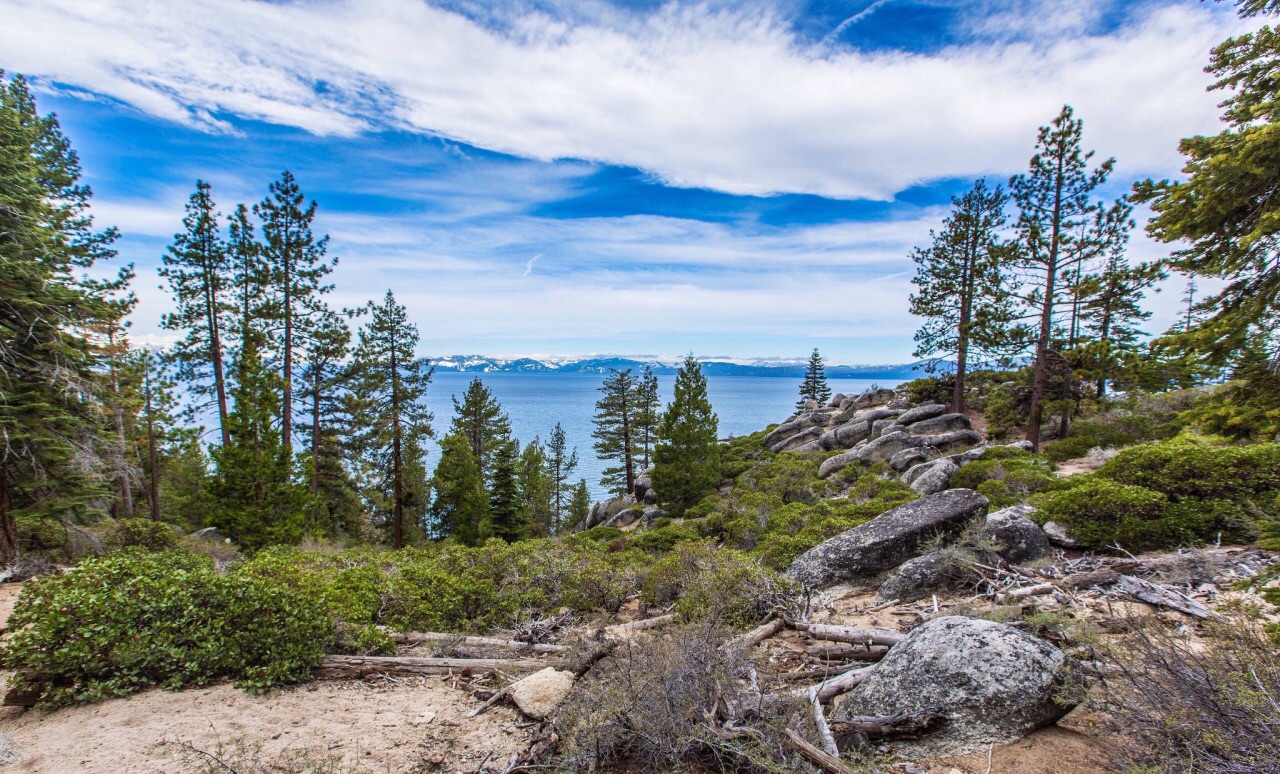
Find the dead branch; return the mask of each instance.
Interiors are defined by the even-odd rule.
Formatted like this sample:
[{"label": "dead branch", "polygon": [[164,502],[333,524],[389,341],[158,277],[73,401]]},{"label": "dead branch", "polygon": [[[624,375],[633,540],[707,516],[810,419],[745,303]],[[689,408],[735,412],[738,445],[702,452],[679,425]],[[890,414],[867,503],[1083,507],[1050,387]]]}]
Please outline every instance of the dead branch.
[{"label": "dead branch", "polygon": [[615,638],[625,637],[634,632],[667,625],[673,623],[675,619],[674,613],[622,624],[616,624],[604,628],[605,637]]},{"label": "dead branch", "polygon": [[467,670],[474,672],[502,671],[509,673],[534,672],[549,666],[562,667],[563,663],[559,661],[532,659],[479,659],[400,657],[352,656],[333,655],[325,657],[315,671],[316,677],[322,679],[359,679],[372,675],[412,676],[436,674],[447,674]]},{"label": "dead branch", "polygon": [[839,758],[824,751],[806,741],[791,729],[785,729],[785,740],[787,744],[798,752],[802,757],[828,774],[855,774],[854,770],[842,762]]},{"label": "dead branch", "polygon": [[852,690],[865,680],[875,667],[871,665],[850,670],[822,682],[812,688],[819,701],[826,702],[837,696]]},{"label": "dead branch", "polygon": [[825,660],[851,660],[876,661],[882,658],[890,649],[886,646],[869,646],[846,644],[838,644],[834,645],[820,645],[806,646],[805,654]]},{"label": "dead branch", "polygon": [[498,648],[544,654],[555,654],[564,653],[570,650],[567,646],[550,644],[538,644],[492,637],[466,636],[455,634],[431,632],[407,632],[403,633],[390,633],[391,639],[398,644],[441,643],[458,646]]},{"label": "dead branch", "polygon": [[786,621],[781,618],[776,618],[732,640],[732,644],[748,647],[758,644],[776,635],[786,627]]},{"label": "dead branch", "polygon": [[831,722],[831,729],[840,750],[846,750],[851,746],[858,747],[877,740],[902,739],[914,739],[939,730],[947,724],[948,717],[938,708],[924,708],[916,711],[884,716],[854,716],[845,720]]},{"label": "dead branch", "polygon": [[1196,618],[1202,620],[1214,615],[1211,611],[1199,603],[1180,593],[1142,579],[1123,574],[1113,588],[1115,592],[1126,594],[1139,600],[1153,605],[1166,607]]},{"label": "dead branch", "polygon": [[887,629],[871,629],[837,625],[797,622],[792,625],[798,630],[806,632],[814,639],[818,639],[855,644],[893,646],[904,640],[906,635]]}]

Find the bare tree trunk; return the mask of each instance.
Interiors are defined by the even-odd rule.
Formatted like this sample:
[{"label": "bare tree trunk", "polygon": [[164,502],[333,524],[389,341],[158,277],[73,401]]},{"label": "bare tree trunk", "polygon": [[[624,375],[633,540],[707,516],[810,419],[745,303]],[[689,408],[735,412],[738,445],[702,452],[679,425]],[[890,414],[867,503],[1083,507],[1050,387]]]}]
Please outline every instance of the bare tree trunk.
[{"label": "bare tree trunk", "polygon": [[1031,444],[1033,451],[1039,451],[1042,406],[1047,370],[1046,361],[1051,333],[1059,247],[1061,239],[1062,199],[1064,160],[1059,156],[1051,237],[1046,264],[1046,280],[1039,336],[1037,342],[1031,399],[1029,411],[1030,415],[1027,439]]},{"label": "bare tree trunk", "polygon": [[160,521],[158,454],[156,446],[156,436],[154,426],[154,421],[150,372],[150,356],[148,355],[145,365],[146,371],[144,377],[147,418],[147,430],[149,457],[149,491],[151,518],[155,521]]},{"label": "bare tree trunk", "polygon": [[314,372],[312,416],[311,451],[312,468],[310,486],[310,490],[313,501],[311,512],[311,520],[313,528],[319,517],[319,461],[321,436],[320,429],[320,418],[321,380],[322,367],[317,363],[312,364]]},{"label": "bare tree trunk", "polygon": [[403,493],[402,470],[402,446],[398,380],[398,365],[394,331],[391,336],[391,361],[392,393],[393,455],[393,549],[403,549]]},{"label": "bare tree trunk", "polygon": [[292,301],[290,268],[287,239],[284,260],[284,303],[285,329],[283,353],[283,385],[281,430],[283,446],[292,457],[292,397],[293,316],[291,305]]}]

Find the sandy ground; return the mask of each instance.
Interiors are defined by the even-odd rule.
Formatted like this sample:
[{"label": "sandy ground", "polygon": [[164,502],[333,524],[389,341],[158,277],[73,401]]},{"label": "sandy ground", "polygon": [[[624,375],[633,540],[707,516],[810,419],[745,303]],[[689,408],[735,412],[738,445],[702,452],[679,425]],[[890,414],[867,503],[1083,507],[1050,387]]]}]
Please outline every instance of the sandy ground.
[{"label": "sandy ground", "polygon": [[1055,469],[1055,474],[1059,477],[1064,478],[1079,474],[1093,472],[1100,466],[1088,457],[1082,457],[1073,459],[1066,460],[1058,464]]}]

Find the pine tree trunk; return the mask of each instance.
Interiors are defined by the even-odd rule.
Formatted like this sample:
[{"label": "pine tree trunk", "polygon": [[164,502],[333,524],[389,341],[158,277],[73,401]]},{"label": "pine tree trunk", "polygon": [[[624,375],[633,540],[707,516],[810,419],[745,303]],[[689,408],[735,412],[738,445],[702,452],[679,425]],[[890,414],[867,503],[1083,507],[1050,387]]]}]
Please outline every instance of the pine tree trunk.
[{"label": "pine tree trunk", "polygon": [[[1104,347],[1104,355],[1109,341],[1112,310],[1112,299],[1108,297],[1107,304],[1104,310],[1103,319],[1100,334],[1100,340]],[[1107,381],[1104,370],[1096,382],[1096,392],[1098,398],[1102,398],[1106,393],[1106,385]]]},{"label": "pine tree trunk", "polygon": [[394,332],[391,336],[390,361],[392,385],[391,407],[392,411],[393,439],[393,549],[403,549],[403,499],[401,423],[398,384],[398,369],[396,345]]},{"label": "pine tree trunk", "polygon": [[287,452],[292,456],[292,365],[293,343],[293,325],[290,263],[288,253],[288,244],[286,239],[286,249],[284,261],[284,303],[285,329],[283,355],[283,386],[281,431],[283,444]]},{"label": "pine tree trunk", "polygon": [[210,269],[206,265],[205,274],[205,292],[206,324],[209,333],[210,361],[214,375],[215,389],[219,415],[219,424],[222,443],[225,447],[230,445],[229,431],[227,426],[229,411],[223,359],[223,354],[215,290],[215,280]]},{"label": "pine tree trunk", "polygon": [[114,358],[110,366],[111,388],[117,404],[114,413],[114,421],[118,445],[117,458],[117,469],[116,473],[119,490],[120,518],[133,518],[133,503],[131,486],[128,473],[128,463],[125,453],[127,442],[125,427],[123,407],[119,406],[120,397],[119,380]]},{"label": "pine tree trunk", "polygon": [[18,553],[18,541],[16,531],[16,523],[13,512],[10,485],[7,468],[0,463],[0,567],[11,567],[17,559]]},{"label": "pine tree trunk", "polygon": [[624,457],[626,494],[632,494],[634,490],[634,483],[635,479],[631,433],[631,419],[627,404],[624,385],[624,393],[622,397],[622,449]]},{"label": "pine tree trunk", "polygon": [[318,519],[319,515],[319,461],[321,434],[320,429],[321,369],[320,364],[312,363],[315,374],[313,388],[311,451],[312,468],[310,490],[313,501],[311,512],[311,520],[313,528]]},{"label": "pine tree trunk", "polygon": [[970,334],[969,330],[972,313],[972,304],[974,292],[974,266],[976,262],[977,234],[971,234],[971,242],[966,254],[966,263],[962,284],[962,292],[959,324],[957,329],[958,339],[957,361],[953,388],[952,413],[963,413],[965,408],[965,387],[964,378],[966,373]]},{"label": "pine tree trunk", "polygon": [[156,445],[150,374],[150,364],[149,359],[146,364],[147,372],[145,376],[145,393],[147,416],[147,430],[149,457],[149,489],[151,517],[155,522],[160,520],[158,455]]},{"label": "pine tree trunk", "polygon": [[1039,452],[1042,405],[1047,371],[1047,356],[1052,326],[1052,318],[1060,236],[1064,159],[1059,155],[1050,247],[1046,265],[1046,280],[1039,336],[1037,342],[1031,399],[1029,410],[1030,416],[1027,439],[1031,444],[1033,451]]}]

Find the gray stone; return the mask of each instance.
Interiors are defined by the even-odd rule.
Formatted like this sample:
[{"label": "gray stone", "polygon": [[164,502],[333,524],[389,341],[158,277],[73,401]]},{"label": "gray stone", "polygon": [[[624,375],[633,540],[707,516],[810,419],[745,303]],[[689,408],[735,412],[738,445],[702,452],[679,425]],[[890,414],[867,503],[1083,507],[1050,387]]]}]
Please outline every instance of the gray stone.
[{"label": "gray stone", "polygon": [[925,404],[908,410],[897,418],[897,423],[903,425],[909,425],[919,421],[929,419],[946,413],[947,407],[942,404],[933,403],[935,404]]},{"label": "gray stone", "polygon": [[803,444],[786,450],[786,451],[800,453],[818,452],[822,450],[818,439],[814,439]]},{"label": "gray stone", "polygon": [[1073,548],[1079,545],[1078,541],[1071,537],[1064,526],[1052,521],[1049,521],[1042,525],[1042,529],[1049,542],[1053,545],[1065,548]]},{"label": "gray stone", "polygon": [[866,407],[883,405],[893,400],[895,396],[893,390],[883,389],[870,389],[861,394],[855,399],[854,404],[859,407]]},{"label": "gray stone", "polygon": [[966,415],[953,413],[947,414],[916,422],[907,427],[908,432],[919,435],[942,433],[961,430],[972,430],[972,423]]},{"label": "gray stone", "polygon": [[965,446],[970,446],[982,443],[982,436],[973,430],[957,430],[955,431],[933,435],[912,435],[911,437],[921,442],[917,445],[934,448],[940,452],[944,452]]},{"label": "gray stone", "polygon": [[878,437],[886,431],[890,427],[894,426],[896,420],[888,418],[877,420],[871,423],[871,429],[870,436],[874,438]]},{"label": "gray stone", "polygon": [[764,440],[764,444],[770,447],[808,428],[819,425],[824,425],[828,417],[824,414],[820,414],[813,412],[808,412],[790,418],[767,435]]},{"label": "gray stone", "polygon": [[904,603],[914,601],[928,596],[947,584],[949,580],[946,563],[942,551],[932,551],[902,564],[880,587],[877,592],[877,598],[881,603],[896,599]]},{"label": "gray stone", "polygon": [[805,401],[804,406],[804,410],[809,411],[815,411],[820,408],[819,403],[815,400],[810,399]]},{"label": "gray stone", "polygon": [[889,460],[896,454],[905,449],[923,447],[929,445],[922,436],[913,436],[899,429],[869,441],[856,449],[860,461],[869,463]]},{"label": "gray stone", "polygon": [[1037,560],[1048,554],[1051,549],[1050,542],[1043,529],[1028,518],[1036,510],[1033,506],[1022,504],[999,510],[988,515],[984,531],[985,536],[1001,544],[1002,548],[998,552],[1008,563],[1017,564]]},{"label": "gray stone", "polygon": [[1056,646],[1005,624],[957,616],[946,616],[928,621],[911,632],[904,641],[894,646],[862,683],[846,697],[834,714],[835,721],[858,715],[884,715],[936,707],[949,717],[949,723],[940,731],[917,740],[895,744],[896,751],[908,757],[933,757],[985,750],[989,744],[1013,742],[1036,729],[1055,722],[1073,708],[1058,701],[1066,681],[1075,679],[1067,657]]},{"label": "gray stone", "polygon": [[624,528],[630,526],[639,520],[644,515],[644,509],[634,505],[631,507],[621,510],[602,523],[601,526],[605,527]]},{"label": "gray stone", "polygon": [[772,445],[770,448],[774,453],[792,450],[811,441],[818,441],[824,431],[821,426],[812,426],[802,431]]},{"label": "gray stone", "polygon": [[967,489],[954,489],[916,500],[889,510],[866,523],[827,540],[798,557],[787,570],[787,574],[807,586],[822,588],[841,582],[868,578],[893,567],[916,555],[922,545],[935,537],[958,534],[970,520],[986,514],[989,503],[982,495]]},{"label": "gray stone", "polygon": [[921,447],[905,449],[893,455],[887,463],[892,470],[901,472],[919,463],[928,461],[937,454],[933,450]]},{"label": "gray stone", "polygon": [[650,487],[646,491],[643,498],[643,503],[646,505],[653,505],[657,503],[658,499],[656,490]]},{"label": "gray stone", "polygon": [[638,475],[633,482],[633,494],[637,501],[643,501],[647,492],[652,487],[651,478],[651,470],[646,470]]},{"label": "gray stone", "polygon": [[548,667],[513,683],[507,689],[507,694],[520,710],[528,717],[541,720],[548,717],[570,693],[575,682],[573,673]]},{"label": "gray stone", "polygon": [[835,393],[828,404],[828,408],[839,408],[846,397],[843,393]]},{"label": "gray stone", "polygon": [[227,539],[215,527],[207,527],[191,532],[189,537],[194,539],[217,542],[223,542]]},{"label": "gray stone", "polygon": [[21,760],[23,756],[21,752],[7,735],[0,733],[0,766],[7,766],[16,763]]},{"label": "gray stone", "polygon": [[959,466],[949,460],[944,458],[915,467],[927,467],[924,471],[915,476],[910,483],[910,488],[919,495],[931,495],[945,490],[952,475],[959,470]]},{"label": "gray stone", "polygon": [[656,507],[647,507],[643,513],[642,522],[644,529],[651,529],[656,521],[659,519],[668,517],[670,514],[666,511]]},{"label": "gray stone", "polygon": [[868,438],[870,434],[870,427],[867,422],[854,420],[825,431],[819,440],[821,448],[825,450],[847,449]]},{"label": "gray stone", "polygon": [[828,458],[821,463],[819,467],[818,474],[819,478],[825,479],[858,460],[859,456],[859,449],[854,449]]}]

